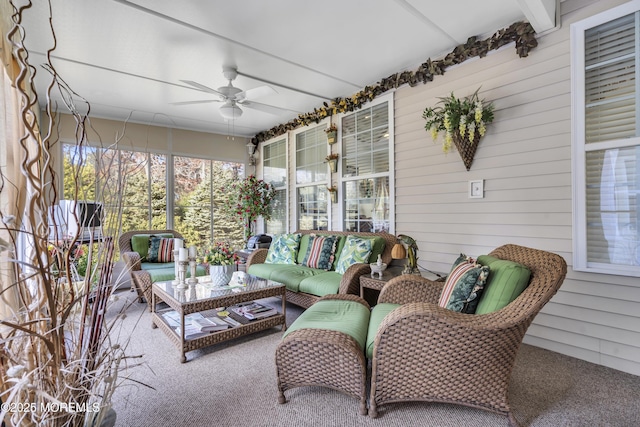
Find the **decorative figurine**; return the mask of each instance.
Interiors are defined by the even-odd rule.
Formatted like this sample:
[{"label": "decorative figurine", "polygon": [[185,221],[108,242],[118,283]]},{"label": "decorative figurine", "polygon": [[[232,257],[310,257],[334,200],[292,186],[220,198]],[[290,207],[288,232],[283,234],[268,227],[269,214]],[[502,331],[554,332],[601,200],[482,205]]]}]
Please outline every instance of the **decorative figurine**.
[{"label": "decorative figurine", "polygon": [[417,255],[416,255],[418,248],[417,244],[415,240],[409,236],[401,234],[396,237],[403,243],[407,245],[407,255],[408,259],[405,268],[402,273],[405,274],[413,274],[420,275],[420,272],[417,266]]},{"label": "decorative figurine", "polygon": [[381,279],[383,271],[387,268],[387,264],[382,262],[382,260],[380,255],[379,253],[377,260],[375,264],[370,264],[371,272],[371,277],[374,277],[374,274],[378,274],[378,278]]}]

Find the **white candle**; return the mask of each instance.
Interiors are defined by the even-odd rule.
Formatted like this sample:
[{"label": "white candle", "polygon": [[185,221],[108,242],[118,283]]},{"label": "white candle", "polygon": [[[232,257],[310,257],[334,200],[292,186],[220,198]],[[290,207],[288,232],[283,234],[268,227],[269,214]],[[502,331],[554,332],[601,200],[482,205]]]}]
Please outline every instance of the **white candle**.
[{"label": "white candle", "polygon": [[185,248],[179,248],[179,261],[187,261],[188,257],[188,250]]},{"label": "white candle", "polygon": [[179,238],[174,238],[174,250],[181,248],[183,248],[183,240]]},{"label": "white candle", "polygon": [[194,258],[197,256],[197,252],[196,247],[197,246],[193,245],[189,247],[189,257]]}]

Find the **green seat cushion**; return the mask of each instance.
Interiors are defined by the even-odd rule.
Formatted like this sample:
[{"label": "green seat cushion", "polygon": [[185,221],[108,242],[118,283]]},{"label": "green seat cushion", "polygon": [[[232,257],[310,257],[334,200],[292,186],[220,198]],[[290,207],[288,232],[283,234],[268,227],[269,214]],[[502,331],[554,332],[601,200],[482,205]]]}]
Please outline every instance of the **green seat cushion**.
[{"label": "green seat cushion", "polygon": [[386,315],[401,305],[397,304],[387,303],[380,303],[373,307],[370,317],[366,345],[366,356],[368,359],[372,359],[373,355],[374,342],[376,337],[379,326]]},{"label": "green seat cushion", "polygon": [[[299,292],[299,288],[300,284],[304,279],[325,273],[325,271],[296,265],[280,265],[278,269],[273,270],[268,280],[270,280],[284,284],[288,290],[295,292]],[[289,267],[287,268],[281,268],[283,267]]]},{"label": "green seat cushion", "polygon": [[[141,259],[146,259],[148,253],[149,247],[149,240],[152,234],[136,234],[131,237],[131,244],[132,250],[140,254]],[[167,238],[174,238],[173,234],[169,233],[155,234],[157,236]]]},{"label": "green seat cushion", "polygon": [[301,281],[299,285],[299,291],[318,296],[323,296],[329,294],[337,294],[339,290],[342,277],[340,273],[332,272],[325,272],[321,274],[306,278]]},{"label": "green seat cushion", "polygon": [[[175,278],[175,270],[173,266],[171,267],[159,268],[155,269],[147,270],[150,274],[152,283],[174,280]],[[207,275],[205,266],[196,266],[196,277]],[[190,277],[190,272],[188,268],[186,277]]]},{"label": "green seat cushion", "polygon": [[297,267],[293,265],[289,266],[290,265],[268,264],[260,263],[258,264],[253,264],[247,269],[247,273],[266,279],[269,279],[273,271],[278,270],[284,268],[293,267]]},{"label": "green seat cushion", "polygon": [[487,255],[483,255],[477,258],[478,263],[489,266],[490,270],[489,276],[486,285],[475,312],[477,314],[484,314],[493,312],[501,309],[517,298],[528,285],[530,278],[531,272],[526,266],[512,261],[504,260]]},{"label": "green seat cushion", "polygon": [[162,269],[170,268],[174,268],[174,263],[172,262],[165,263],[145,262],[141,262],[141,269],[145,270]]},{"label": "green seat cushion", "polygon": [[353,337],[363,351],[365,346],[370,315],[369,309],[362,304],[354,301],[334,300],[323,300],[317,302],[303,312],[286,331],[283,338],[289,334],[297,330],[309,328],[329,330],[341,332]]}]

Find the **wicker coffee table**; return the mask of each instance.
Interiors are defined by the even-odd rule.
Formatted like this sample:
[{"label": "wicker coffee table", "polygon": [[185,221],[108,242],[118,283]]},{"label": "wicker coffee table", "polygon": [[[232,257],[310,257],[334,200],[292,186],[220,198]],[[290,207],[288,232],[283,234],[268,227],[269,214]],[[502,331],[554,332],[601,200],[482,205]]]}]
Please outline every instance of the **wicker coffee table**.
[{"label": "wicker coffee table", "polygon": [[[246,287],[227,289],[220,289],[204,284],[191,285],[183,290],[170,282],[160,282],[152,284],[152,327],[161,329],[180,350],[182,363],[186,362],[186,352],[198,349],[235,338],[281,325],[284,331],[286,327],[286,308],[285,285],[268,281],[248,274]],[[185,339],[184,328],[180,327],[180,334],[164,320],[162,313],[166,310],[158,310],[158,302],[163,301],[172,309],[178,313],[183,326],[185,316],[192,313],[202,312],[220,307],[228,307],[243,302],[265,298],[279,295],[282,299],[282,307],[281,312],[273,316],[257,320],[221,331],[211,333],[190,339]]]}]

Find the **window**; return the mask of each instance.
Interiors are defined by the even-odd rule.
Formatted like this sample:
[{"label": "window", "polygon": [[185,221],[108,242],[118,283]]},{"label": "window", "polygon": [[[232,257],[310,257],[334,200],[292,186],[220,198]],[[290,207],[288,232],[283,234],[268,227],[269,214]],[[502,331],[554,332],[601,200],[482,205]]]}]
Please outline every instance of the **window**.
[{"label": "window", "polygon": [[263,179],[275,188],[276,194],[272,202],[271,211],[271,219],[265,223],[265,232],[271,234],[281,234],[287,232],[287,157],[286,153],[287,143],[286,139],[282,139],[265,145],[264,144],[262,157],[263,159]]},{"label": "window", "polygon": [[344,229],[348,231],[377,232],[381,231],[392,232],[391,222],[393,205],[390,195],[390,186],[391,174],[390,170],[391,158],[390,125],[391,121],[389,101],[384,101],[342,118],[342,184],[344,199]]},{"label": "window", "polygon": [[295,137],[296,163],[295,169],[296,173],[297,219],[297,229],[328,229],[328,192],[326,188],[329,184],[328,166],[324,162],[328,152],[328,147],[324,130],[326,126],[319,126],[297,133]]},{"label": "window", "polygon": [[640,1],[636,0],[572,25],[573,74],[574,138],[573,145],[575,202],[574,217],[574,269],[587,271],[634,276],[640,276],[639,198],[640,184],[640,94],[639,86],[640,58]]},{"label": "window", "polygon": [[[64,198],[75,198],[74,191],[73,168],[81,168],[77,199],[106,201],[105,209],[107,217],[117,206],[109,206],[108,202],[120,199],[120,195],[96,194],[96,188],[105,191],[122,189],[121,199],[122,213],[122,231],[172,228],[182,233],[188,243],[198,246],[206,246],[213,240],[227,240],[240,247],[243,242],[243,225],[232,216],[222,211],[227,197],[225,189],[245,171],[242,164],[187,157],[171,156],[154,153],[107,149],[63,144],[63,178]],[[103,180],[114,181],[108,185],[103,184]],[[170,205],[167,195],[174,195]],[[173,215],[167,214],[173,206]],[[174,175],[171,180],[166,179],[170,174]]]}]

